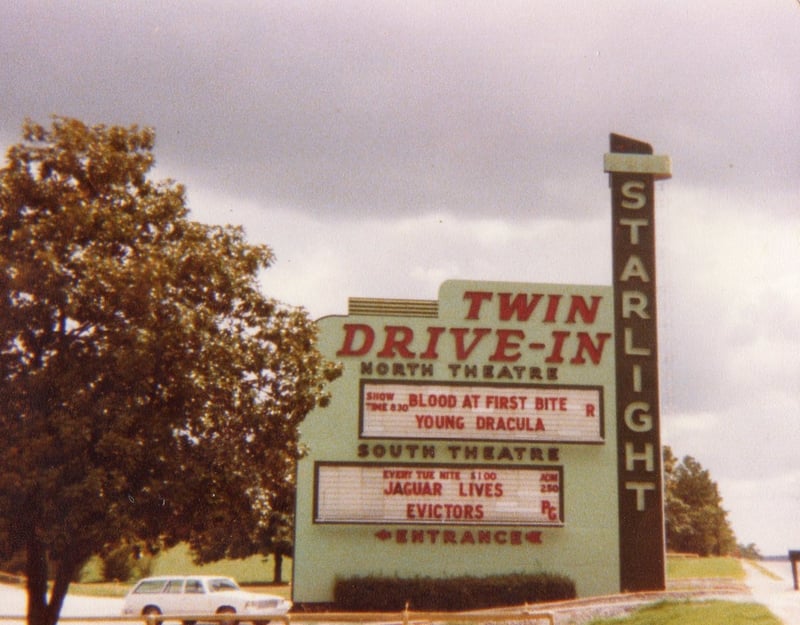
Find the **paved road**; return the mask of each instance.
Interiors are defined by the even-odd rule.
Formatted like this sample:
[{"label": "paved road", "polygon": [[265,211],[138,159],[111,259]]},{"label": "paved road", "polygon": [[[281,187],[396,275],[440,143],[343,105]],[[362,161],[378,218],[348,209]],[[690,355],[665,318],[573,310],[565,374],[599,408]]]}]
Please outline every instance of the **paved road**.
[{"label": "paved road", "polygon": [[[120,616],[122,608],[122,599],[86,597],[68,595],[60,616],[67,617],[98,616]],[[27,593],[18,587],[0,584],[0,616],[17,616],[26,614]],[[1,624],[9,621],[0,621]]]},{"label": "paved road", "polygon": [[750,587],[752,594],[752,600],[766,606],[787,625],[800,625],[800,591],[794,591],[793,586],[791,567],[790,562],[763,562],[759,565],[781,578],[776,580],[758,570],[758,568],[745,564],[747,575],[746,583]]}]

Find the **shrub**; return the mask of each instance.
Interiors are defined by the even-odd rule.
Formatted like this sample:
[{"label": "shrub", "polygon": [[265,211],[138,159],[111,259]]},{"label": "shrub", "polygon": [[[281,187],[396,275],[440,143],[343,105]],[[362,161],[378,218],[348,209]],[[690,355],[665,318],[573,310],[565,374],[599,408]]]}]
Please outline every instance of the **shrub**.
[{"label": "shrub", "polygon": [[148,576],[151,572],[153,564],[152,556],[142,554],[138,546],[132,546],[128,544],[123,544],[111,550],[101,556],[101,573],[103,581],[118,581],[123,582]]},{"label": "shrub", "polygon": [[369,576],[339,579],[335,583],[334,598],[336,609],[355,611],[401,611],[407,604],[411,610],[468,610],[573,598],[577,595],[574,582],[563,576],[544,573],[534,574],[513,574],[480,578],[467,576],[442,579],[416,578],[407,579]]}]

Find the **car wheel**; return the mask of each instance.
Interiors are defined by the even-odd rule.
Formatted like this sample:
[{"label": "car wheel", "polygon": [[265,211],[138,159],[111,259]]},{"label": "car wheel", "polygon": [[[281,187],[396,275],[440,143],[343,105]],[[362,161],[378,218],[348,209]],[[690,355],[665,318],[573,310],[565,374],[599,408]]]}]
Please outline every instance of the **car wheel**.
[{"label": "car wheel", "polygon": [[[227,607],[222,607],[217,610],[217,614],[233,615],[236,614],[236,610],[234,608],[226,606]],[[234,619],[226,620],[219,620],[219,625],[238,625],[238,620]]]},{"label": "car wheel", "polygon": [[162,625],[163,621],[154,617],[158,616],[162,614],[161,610],[156,606],[147,606],[143,609],[142,614],[147,620],[147,625]]},{"label": "car wheel", "polygon": [[191,620],[189,621],[182,621],[182,625],[196,625],[196,621]]},{"label": "car wheel", "polygon": [[268,625],[270,621],[268,620],[258,620],[252,622],[252,625]]}]

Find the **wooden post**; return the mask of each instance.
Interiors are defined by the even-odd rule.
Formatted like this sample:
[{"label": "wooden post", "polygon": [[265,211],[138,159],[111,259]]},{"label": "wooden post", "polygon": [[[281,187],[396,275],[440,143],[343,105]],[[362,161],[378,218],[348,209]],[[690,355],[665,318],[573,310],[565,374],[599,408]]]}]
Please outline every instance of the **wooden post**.
[{"label": "wooden post", "polygon": [[798,576],[797,563],[800,559],[800,550],[789,550],[789,557],[792,568],[793,580],[793,586],[795,591],[799,590],[798,585]]}]

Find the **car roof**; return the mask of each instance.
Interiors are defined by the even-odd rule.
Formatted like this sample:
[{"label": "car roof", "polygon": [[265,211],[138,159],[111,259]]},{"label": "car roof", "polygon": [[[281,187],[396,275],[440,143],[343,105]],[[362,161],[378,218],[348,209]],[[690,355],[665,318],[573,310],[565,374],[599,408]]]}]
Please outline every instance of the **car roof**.
[{"label": "car roof", "polygon": [[163,581],[183,579],[196,579],[205,580],[224,579],[233,581],[232,577],[224,575],[209,575],[205,574],[201,575],[195,575],[190,574],[186,575],[166,575],[154,576],[140,579],[140,582],[149,581]]}]

